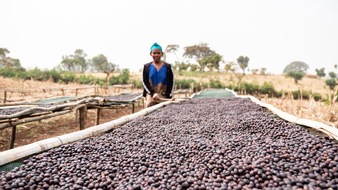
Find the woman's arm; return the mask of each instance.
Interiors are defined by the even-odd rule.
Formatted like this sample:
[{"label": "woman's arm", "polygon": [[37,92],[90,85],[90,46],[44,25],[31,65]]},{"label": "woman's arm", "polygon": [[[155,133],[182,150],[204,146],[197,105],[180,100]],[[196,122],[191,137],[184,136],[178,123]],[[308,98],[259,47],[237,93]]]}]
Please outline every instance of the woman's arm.
[{"label": "woman's arm", "polygon": [[142,81],[144,88],[145,91],[149,94],[151,95],[149,96],[153,96],[154,92],[155,93],[153,89],[150,84],[149,79],[149,63],[147,64],[145,64],[142,73],[143,71],[143,76]]},{"label": "woman's arm", "polygon": [[166,98],[172,98],[174,91],[174,76],[173,71],[170,64],[169,63],[167,68],[168,70],[168,77],[167,75],[168,79],[167,88],[166,94]]}]

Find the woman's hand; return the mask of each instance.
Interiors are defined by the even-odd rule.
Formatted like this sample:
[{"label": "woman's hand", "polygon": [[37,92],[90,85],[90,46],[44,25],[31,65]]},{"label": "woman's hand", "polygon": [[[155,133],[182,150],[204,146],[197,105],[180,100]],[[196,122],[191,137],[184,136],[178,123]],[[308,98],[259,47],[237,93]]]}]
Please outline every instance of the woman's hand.
[{"label": "woman's hand", "polygon": [[152,98],[156,100],[159,100],[159,94],[158,93],[154,93],[153,97]]}]

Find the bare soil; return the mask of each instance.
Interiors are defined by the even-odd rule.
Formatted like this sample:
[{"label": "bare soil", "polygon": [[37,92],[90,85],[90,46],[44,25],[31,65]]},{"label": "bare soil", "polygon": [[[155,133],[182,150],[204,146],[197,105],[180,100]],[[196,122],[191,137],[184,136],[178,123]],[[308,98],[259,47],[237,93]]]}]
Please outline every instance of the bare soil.
[{"label": "bare soil", "polygon": [[[21,125],[17,126],[16,138],[14,147],[25,145],[45,139],[62,135],[80,130],[79,123],[76,119],[76,113],[70,113],[65,115],[60,116],[35,122],[28,123]],[[100,124],[122,117],[122,116],[132,114],[132,110],[131,106],[123,108],[115,109],[102,109],[100,116]],[[0,130],[1,141],[0,142],[0,151],[8,150],[10,140],[11,132],[11,128],[6,128],[8,129]],[[88,110],[87,115],[85,128],[95,126],[96,118],[96,110]],[[143,105],[135,104],[135,112],[139,111],[143,109]]]}]

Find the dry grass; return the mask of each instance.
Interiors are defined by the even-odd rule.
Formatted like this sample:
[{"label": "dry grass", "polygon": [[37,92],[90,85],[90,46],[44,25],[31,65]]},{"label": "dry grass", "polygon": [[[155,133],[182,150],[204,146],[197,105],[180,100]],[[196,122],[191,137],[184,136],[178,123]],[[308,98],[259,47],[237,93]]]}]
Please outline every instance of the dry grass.
[{"label": "dry grass", "polygon": [[[271,83],[277,91],[286,91],[284,92],[299,90],[304,90],[319,93],[323,95],[327,95],[330,91],[326,85],[324,79],[315,78],[311,77],[305,77],[296,84],[292,78],[288,78],[283,75],[252,75],[246,74],[241,82],[245,82],[250,83],[261,85],[265,83]],[[208,82],[210,78],[214,80],[218,80],[226,85],[237,85],[238,80],[234,74],[230,73],[212,73],[210,76],[206,73],[199,76],[193,76],[189,77],[185,76],[180,76],[177,74],[174,76],[178,79],[192,79],[196,81]]]},{"label": "dry grass", "polygon": [[324,102],[320,101],[308,100],[299,100],[287,99],[267,98],[263,98],[260,100],[271,105],[283,111],[296,116],[307,119],[324,123],[328,125],[333,127],[338,128],[338,107],[336,106],[332,108]]},{"label": "dry grass", "polygon": [[55,83],[47,81],[43,82],[31,80],[23,80],[19,79],[7,78],[0,77],[0,103],[3,103],[6,90],[6,103],[30,102],[42,99],[49,98],[64,96],[69,96],[73,97],[75,96],[80,97],[92,95],[95,95],[95,89],[96,91],[96,95],[104,95],[122,92],[126,91],[130,92],[130,89],[118,89],[110,87],[108,88],[98,88],[93,85],[83,85],[75,83],[65,84]]}]

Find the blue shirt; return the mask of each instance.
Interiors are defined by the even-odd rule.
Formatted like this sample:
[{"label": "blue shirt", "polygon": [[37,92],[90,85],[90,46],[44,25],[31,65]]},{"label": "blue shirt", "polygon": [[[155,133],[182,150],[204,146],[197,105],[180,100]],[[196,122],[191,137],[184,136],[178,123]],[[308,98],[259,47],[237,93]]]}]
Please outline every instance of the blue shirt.
[{"label": "blue shirt", "polygon": [[153,88],[160,85],[158,84],[161,84],[165,86],[167,85],[167,67],[163,65],[158,72],[156,68],[152,63],[149,68],[149,78],[151,83],[153,87]]}]

